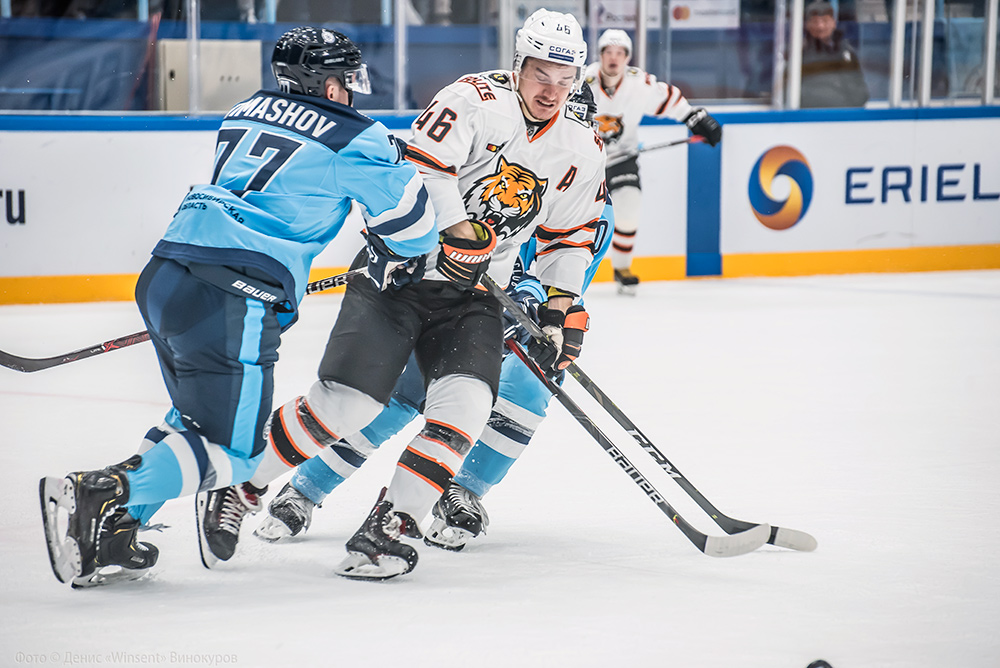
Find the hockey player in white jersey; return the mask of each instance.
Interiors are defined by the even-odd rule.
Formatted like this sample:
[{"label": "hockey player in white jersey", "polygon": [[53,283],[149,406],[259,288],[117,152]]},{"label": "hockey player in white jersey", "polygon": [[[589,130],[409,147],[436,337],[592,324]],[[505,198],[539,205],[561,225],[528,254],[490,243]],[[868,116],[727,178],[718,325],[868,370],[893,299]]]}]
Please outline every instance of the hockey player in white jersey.
[{"label": "hockey player in white jersey", "polygon": [[[488,273],[502,286],[508,283],[522,244],[534,235],[537,241],[535,274],[545,291],[546,302],[539,306],[539,319],[558,349],[547,364],[562,369],[579,355],[589,320],[583,306],[574,302],[582,294],[587,270],[594,257],[597,231],[606,199],[604,180],[605,158],[603,144],[583,114],[566,107],[567,99],[582,81],[587,49],[578,22],[570,15],[540,9],[529,17],[516,36],[513,70],[485,72],[464,77],[440,91],[414,123],[408,155],[422,173],[440,225],[470,219],[488,222],[499,239]],[[443,493],[486,424],[491,408],[487,405],[480,421],[465,437],[458,452],[432,439],[415,439],[400,458],[385,499],[417,521],[422,521]],[[348,544],[349,555],[337,572],[351,576],[356,568],[378,574],[380,559],[356,553],[358,533]],[[373,535],[371,517],[359,532],[366,540]],[[416,551],[407,545],[404,551],[416,562]]]},{"label": "hockey player in white jersey", "polygon": [[[434,519],[423,540],[429,544],[458,551],[482,531],[487,521],[480,499],[491,487],[501,481],[528,443],[544,416],[551,394],[516,356],[507,356],[503,362],[499,393],[486,427],[457,474],[433,509]],[[266,542],[277,542],[305,531],[311,523],[313,511],[328,495],[361,467],[373,452],[417,417],[424,400],[423,386],[416,363],[412,361],[397,382],[391,401],[374,422],[358,433],[345,438],[298,467],[291,480],[268,506],[269,515],[253,533]],[[508,292],[533,317],[537,316],[537,306],[546,300],[545,291],[531,273],[537,250],[536,238],[532,237],[521,249]],[[584,289],[590,284],[610,245],[614,223],[612,205],[608,198],[597,229],[596,253],[586,273]],[[585,85],[566,103],[593,123],[596,107],[590,87]],[[511,315],[505,313],[505,339],[516,338],[529,348],[533,341]]]},{"label": "hockey player in white jersey", "polygon": [[[423,540],[430,545],[457,551],[485,530],[488,520],[481,498],[495,485],[502,481],[511,467],[525,449],[544,417],[552,394],[516,355],[507,355],[503,363],[499,393],[486,427],[432,511],[433,520]],[[420,375],[415,362],[408,366],[398,381],[391,400],[375,421],[358,433],[345,438],[298,467],[290,480],[268,506],[268,515],[253,534],[262,540],[274,543],[300,534],[309,528],[315,508],[321,505],[332,491],[353,475],[376,450],[418,416],[424,397]],[[507,291],[533,318],[546,295],[540,284],[525,268],[531,268],[537,247],[533,238],[522,247],[514,279]],[[599,225],[598,250],[584,280],[586,290],[610,246],[613,226],[613,210],[609,199]],[[528,348],[535,342],[512,315],[505,313],[505,339],[514,338]]]},{"label": "hockey player in white jersey", "polygon": [[641,188],[638,163],[639,144],[638,128],[643,116],[665,117],[684,122],[694,135],[700,136],[713,147],[721,140],[722,130],[717,121],[703,109],[692,107],[677,87],[656,80],[654,76],[637,67],[628,67],[632,52],[632,41],[624,30],[608,29],[598,39],[599,60],[587,66],[585,78],[593,89],[598,108],[597,117],[599,132],[607,146],[607,186],[614,196],[616,224],[611,256],[615,279],[624,292],[633,292],[640,279],[631,270],[633,249],[640,218]]},{"label": "hockey player in white jersey", "polygon": [[[534,234],[538,242],[536,276],[545,288],[546,302],[540,306],[540,321],[554,343],[549,368],[564,368],[579,355],[589,320],[584,307],[573,302],[581,293],[595,249],[597,229],[605,203],[603,143],[581,112],[566,108],[567,98],[582,82],[587,50],[578,21],[570,15],[540,10],[531,15],[516,36],[514,69],[468,75],[443,89],[415,121],[407,155],[422,174],[441,229],[451,236],[462,230],[490,229],[497,241],[493,256],[480,263],[501,286],[508,283],[521,244]],[[348,556],[334,571],[342,576],[360,579],[385,579],[411,571],[417,563],[417,550],[401,541],[400,537],[422,538],[420,526],[484,428],[498,392],[503,328],[498,301],[481,288],[468,291],[468,308],[477,313],[495,312],[495,320],[452,320],[451,329],[435,332],[442,344],[435,350],[415,350],[426,385],[425,425],[400,458],[393,477],[362,526],[347,543]],[[312,390],[302,403],[279,408],[271,422],[270,446],[252,482],[259,487],[370,422],[374,413],[352,431],[331,429],[325,420],[318,426],[300,408],[317,406]],[[438,259],[418,286],[454,280],[454,272]],[[454,347],[448,339],[471,328],[474,336]],[[474,289],[482,274],[469,270],[469,287]],[[447,257],[460,263],[466,253],[456,250]],[[388,384],[383,402],[388,402],[393,383]],[[334,335],[351,294],[350,287]]]}]

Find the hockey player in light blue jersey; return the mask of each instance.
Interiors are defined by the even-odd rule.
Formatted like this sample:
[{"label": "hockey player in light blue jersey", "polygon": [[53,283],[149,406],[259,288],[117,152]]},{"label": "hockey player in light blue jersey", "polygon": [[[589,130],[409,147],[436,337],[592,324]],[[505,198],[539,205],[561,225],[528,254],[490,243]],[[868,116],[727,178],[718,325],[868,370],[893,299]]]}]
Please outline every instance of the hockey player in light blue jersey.
[{"label": "hockey player in light blue jersey", "polygon": [[[501,481],[525,448],[544,417],[552,395],[515,355],[507,355],[503,361],[499,394],[485,429],[433,509],[434,519],[425,536],[425,543],[451,550],[460,550],[487,525],[488,519],[479,499]],[[344,439],[298,467],[290,480],[268,506],[269,514],[254,532],[257,537],[270,543],[298,534],[309,527],[314,507],[321,504],[332,491],[354,473],[378,447],[401,430],[417,416],[423,397],[423,386],[415,364],[410,363],[397,384],[391,402],[373,422],[358,433]],[[522,246],[519,260],[509,292],[532,316],[536,316],[538,305],[545,301],[545,293],[540,283],[523,269],[534,261],[536,244],[533,238]],[[587,273],[584,285],[586,289],[611,244],[614,221],[610,198],[598,227],[598,250]],[[505,316],[507,327],[504,338],[515,338],[525,345],[530,337],[511,317]]]},{"label": "hockey player in light blue jersey", "polygon": [[259,508],[261,490],[247,484],[263,453],[265,424],[272,410],[273,370],[281,333],[295,322],[313,258],[339,233],[353,201],[359,204],[365,219],[369,274],[377,290],[393,291],[422,278],[426,254],[438,247],[438,232],[422,179],[384,126],[352,109],[353,94],[371,92],[360,50],[344,35],[327,29],[299,28],[284,34],[277,42],[271,62],[281,92],[260,91],[228,112],[219,130],[212,182],[188,192],[138,281],[135,297],[154,344],[172,404],[163,424],[148,431],[139,454],[108,468],[41,480],[40,492],[51,565],[57,578],[76,587],[107,583],[111,566],[118,575],[135,578],[157,562],[157,548],[135,540],[136,530],[167,500],[212,489],[216,514],[198,513],[236,529],[247,510]]}]

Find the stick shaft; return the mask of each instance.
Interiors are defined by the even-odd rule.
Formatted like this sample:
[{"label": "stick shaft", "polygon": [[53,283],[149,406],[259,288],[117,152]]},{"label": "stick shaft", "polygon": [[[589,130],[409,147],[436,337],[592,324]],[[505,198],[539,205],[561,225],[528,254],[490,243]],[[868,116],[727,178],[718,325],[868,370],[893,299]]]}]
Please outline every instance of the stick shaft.
[{"label": "stick shaft", "polygon": [[[148,331],[141,331],[67,353],[45,358],[30,358],[20,357],[0,350],[0,366],[23,372],[33,372],[73,362],[148,341],[150,337]],[[305,294],[312,294],[345,285],[354,276],[364,274],[367,269],[361,268],[315,281],[307,284]]]},{"label": "stick shaft", "polygon": [[[580,384],[656,462],[728,535],[743,532],[759,525],[729,517],[716,508],[667,458],[639,429],[617,405],[575,363],[571,363],[566,369]],[[483,279],[484,285],[534,338],[543,341],[547,338],[537,323],[528,316],[508,294],[487,275]],[[797,550],[810,551],[816,548],[816,539],[804,532],[776,527],[770,527],[768,543]]]}]

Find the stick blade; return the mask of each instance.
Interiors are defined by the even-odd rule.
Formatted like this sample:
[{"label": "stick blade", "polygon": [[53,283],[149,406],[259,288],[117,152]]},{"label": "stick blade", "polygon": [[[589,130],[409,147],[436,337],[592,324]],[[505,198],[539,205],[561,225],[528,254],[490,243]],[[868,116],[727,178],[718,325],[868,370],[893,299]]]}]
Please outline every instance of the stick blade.
[{"label": "stick blade", "polygon": [[776,546],[794,550],[810,552],[815,550],[818,544],[815,538],[806,532],[779,527],[774,527],[775,531],[773,537],[767,541]]},{"label": "stick blade", "polygon": [[0,366],[8,368],[17,371],[27,373],[33,372],[46,367],[38,364],[37,361],[12,355],[0,350]]},{"label": "stick blade", "polygon": [[741,532],[730,535],[720,536],[708,536],[703,551],[706,555],[714,557],[730,557],[742,555],[753,551],[767,543],[771,533],[771,527],[767,524],[760,524]]}]

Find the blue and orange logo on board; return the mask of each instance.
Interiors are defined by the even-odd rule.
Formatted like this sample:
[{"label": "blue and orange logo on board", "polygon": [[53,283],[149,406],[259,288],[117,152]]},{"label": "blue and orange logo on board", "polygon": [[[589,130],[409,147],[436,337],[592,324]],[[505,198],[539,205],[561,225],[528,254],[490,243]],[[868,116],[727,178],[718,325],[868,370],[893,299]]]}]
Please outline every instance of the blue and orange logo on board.
[{"label": "blue and orange logo on board", "polygon": [[[751,172],[748,187],[749,202],[756,218],[765,226],[774,230],[784,230],[793,226],[803,218],[808,210],[813,194],[813,177],[807,160],[798,150],[789,146],[775,146],[764,152],[754,166]],[[786,199],[781,200],[775,199],[773,192],[775,178],[784,175],[790,179],[790,191]]]}]

